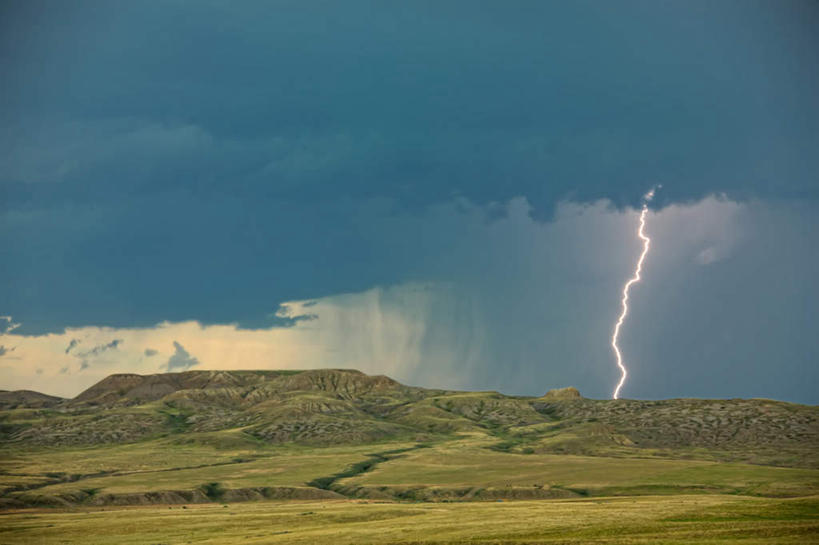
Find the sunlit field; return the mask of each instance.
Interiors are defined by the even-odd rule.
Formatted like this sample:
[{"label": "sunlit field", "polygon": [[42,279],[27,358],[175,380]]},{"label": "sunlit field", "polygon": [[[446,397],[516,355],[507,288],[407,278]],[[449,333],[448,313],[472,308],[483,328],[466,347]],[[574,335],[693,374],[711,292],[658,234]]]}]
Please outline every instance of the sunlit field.
[{"label": "sunlit field", "polygon": [[403,503],[344,500],[316,502],[258,502],[136,508],[79,509],[68,511],[28,510],[4,513],[0,519],[0,542],[11,544],[60,543],[110,544],[257,543],[313,544],[317,545],[501,543],[507,544],[578,543],[634,544],[739,543],[748,544],[819,543],[819,498],[769,499],[715,495],[677,496],[502,502],[444,503]]}]

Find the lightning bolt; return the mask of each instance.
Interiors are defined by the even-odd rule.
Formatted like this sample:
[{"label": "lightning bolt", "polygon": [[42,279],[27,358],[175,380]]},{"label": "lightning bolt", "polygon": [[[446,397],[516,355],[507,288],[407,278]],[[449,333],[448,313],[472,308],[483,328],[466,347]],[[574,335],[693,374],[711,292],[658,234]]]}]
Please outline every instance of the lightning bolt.
[{"label": "lightning bolt", "polygon": [[648,210],[647,203],[651,201],[655,193],[654,187],[643,197],[643,204],[639,219],[639,228],[637,234],[639,238],[643,241],[643,249],[637,262],[633,278],[629,279],[623,287],[621,305],[622,303],[622,311],[615,325],[611,341],[611,344],[616,357],[616,362],[621,372],[621,377],[613,393],[613,399],[618,399],[620,391],[626,380],[628,373],[622,359],[622,355],[617,344],[620,330],[628,313],[628,307],[629,291],[632,285],[640,281],[642,268],[645,259],[649,251],[650,239],[644,232]]}]

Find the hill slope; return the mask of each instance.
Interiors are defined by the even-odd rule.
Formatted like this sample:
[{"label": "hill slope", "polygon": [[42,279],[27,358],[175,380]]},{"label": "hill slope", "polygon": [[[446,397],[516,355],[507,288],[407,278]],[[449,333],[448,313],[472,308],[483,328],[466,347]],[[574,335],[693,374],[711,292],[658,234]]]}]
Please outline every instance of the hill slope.
[{"label": "hill slope", "polygon": [[[606,491],[707,490],[790,495],[819,491],[819,408],[766,400],[678,400],[650,401],[585,399],[573,388],[550,391],[542,397],[505,396],[496,392],[461,392],[405,386],[385,376],[369,376],[355,370],[311,370],[303,371],[197,371],[151,375],[112,375],[69,401],[30,392],[0,392],[0,447],[9,455],[0,465],[4,498],[13,503],[98,502],[203,501],[232,494],[238,498],[409,495],[416,498],[554,497]],[[602,480],[587,483],[567,476],[598,472]]]},{"label": "hill slope", "polygon": [[460,392],[408,387],[384,376],[369,376],[354,370],[313,370],[305,371],[196,371],[149,375],[121,374],[109,376],[73,399],[63,400],[34,392],[1,392],[2,442],[46,445],[119,443],[178,433],[192,434],[232,429],[269,443],[339,444],[389,438],[447,435],[458,432],[478,431],[506,439],[506,450],[564,453],[654,453],[659,449],[692,457],[697,449],[719,450],[721,457],[791,465],[816,465],[816,458],[801,451],[819,447],[819,408],[766,400],[715,400],[683,399],[651,401],[585,399],[573,388],[551,391],[539,398],[505,396],[495,392]]},{"label": "hill slope", "polygon": [[27,390],[8,391],[0,390],[0,410],[4,410],[20,408],[43,408],[52,407],[57,405],[64,401],[62,398],[48,395],[33,391]]}]

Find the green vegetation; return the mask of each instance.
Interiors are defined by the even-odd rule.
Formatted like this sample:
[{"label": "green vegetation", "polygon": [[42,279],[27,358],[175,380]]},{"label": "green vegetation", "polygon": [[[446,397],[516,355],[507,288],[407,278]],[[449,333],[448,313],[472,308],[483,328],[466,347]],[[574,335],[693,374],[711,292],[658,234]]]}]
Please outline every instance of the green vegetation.
[{"label": "green vegetation", "polygon": [[3,458],[0,462],[0,502],[7,507],[127,504],[288,497],[342,497],[410,500],[523,499],[617,495],[713,493],[791,497],[819,494],[819,412],[816,408],[764,400],[597,401],[585,399],[573,388],[552,391],[540,398],[510,397],[494,392],[455,392],[408,387],[385,377],[371,377],[355,371],[323,370],[296,372],[192,372],[146,376],[112,375],[70,401],[31,393],[5,392],[0,397],[7,408],[1,412]]},{"label": "green vegetation", "polygon": [[342,471],[329,476],[316,478],[306,484],[310,486],[327,490],[334,489],[333,485],[339,480],[356,476],[371,470],[379,463],[386,462],[397,457],[397,455],[419,448],[428,448],[429,445],[419,444],[412,447],[395,449],[377,453],[369,454],[367,459],[350,465]]},{"label": "green vegetation", "polygon": [[344,486],[379,490],[402,489],[422,486],[430,489],[430,497],[457,496],[458,491],[471,488],[494,490],[495,495],[511,497],[554,496],[556,490],[571,491],[584,496],[692,493],[720,493],[779,496],[802,496],[819,494],[819,471],[813,469],[785,468],[735,463],[648,458],[644,459],[589,456],[541,454],[526,455],[506,453],[483,448],[480,436],[440,444],[428,450],[410,452],[398,459],[381,464],[372,471],[338,482]]},{"label": "green vegetation", "polygon": [[[268,543],[691,543],[702,537],[758,543],[807,543],[817,531],[819,477],[819,408],[762,400],[595,401],[582,398],[575,389],[562,389],[538,398],[511,397],[492,392],[454,392],[407,387],[385,377],[371,377],[355,371],[325,370],[297,372],[192,372],[151,376],[113,375],[71,401],[30,393],[0,392],[0,509],[4,509],[0,543],[35,543],[80,540],[89,543],[263,542]],[[129,539],[128,528],[139,532]]]},{"label": "green vegetation", "polygon": [[67,543],[134,545],[147,543],[256,544],[326,545],[401,544],[451,545],[456,544],[587,544],[591,543],[673,545],[700,543],[742,543],[748,545],[816,544],[819,533],[819,501],[815,499],[774,499],[713,495],[471,503],[377,503],[346,500],[314,502],[252,502],[227,505],[211,504],[130,509],[122,508],[28,511],[4,514],[0,532],[0,543],[18,544]]},{"label": "green vegetation", "polygon": [[222,484],[218,482],[212,482],[203,484],[200,488],[207,498],[213,501],[220,501],[225,495],[226,491]]}]

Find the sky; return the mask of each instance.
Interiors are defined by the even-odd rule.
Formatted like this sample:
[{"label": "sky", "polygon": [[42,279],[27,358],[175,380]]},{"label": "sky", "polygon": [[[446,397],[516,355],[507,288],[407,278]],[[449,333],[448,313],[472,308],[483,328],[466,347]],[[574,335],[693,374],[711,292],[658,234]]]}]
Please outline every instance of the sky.
[{"label": "sky", "polygon": [[421,386],[495,390],[509,394],[540,395],[550,388],[573,385],[588,397],[609,398],[619,376],[609,341],[625,283],[642,248],[636,234],[641,198],[651,187],[662,186],[649,208],[646,231],[653,241],[619,341],[630,374],[620,397],[647,399],[678,397],[764,397],[819,404],[819,286],[819,62],[819,4],[812,1],[433,2],[73,1],[9,0],[0,4],[0,301],[0,389],[30,389],[71,397],[113,372],[151,373],[203,369],[354,368]]}]

